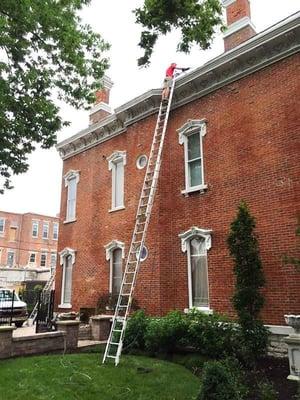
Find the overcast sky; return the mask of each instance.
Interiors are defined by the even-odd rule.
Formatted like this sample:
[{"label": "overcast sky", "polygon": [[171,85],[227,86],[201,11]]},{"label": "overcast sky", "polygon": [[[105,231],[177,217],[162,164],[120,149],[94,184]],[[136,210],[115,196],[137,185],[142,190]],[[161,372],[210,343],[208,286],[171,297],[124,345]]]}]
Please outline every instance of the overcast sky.
[{"label": "overcast sky", "polygon": [[[138,69],[136,61],[141,54],[137,45],[141,28],[134,23],[134,17],[131,11],[142,4],[142,0],[111,0],[107,1],[93,0],[90,6],[82,14],[84,21],[92,25],[111,45],[109,53],[111,67],[107,73],[114,83],[111,93],[110,104],[113,109],[150,89],[160,87],[166,67],[171,62],[177,62],[178,65],[196,68],[223,51],[223,44],[221,34],[216,38],[211,49],[204,52],[194,48],[190,55],[176,53],[176,43],[178,34],[174,33],[165,38],[161,38],[156,48],[150,67],[146,69]],[[62,162],[55,149],[49,150],[38,150],[30,156],[30,168],[27,173],[13,178],[14,189],[8,191],[0,197],[0,210],[14,212],[32,212],[49,215],[55,215],[59,212],[60,204],[61,176]],[[252,20],[258,32],[263,30],[299,10],[299,0],[251,0]],[[71,126],[59,133],[58,142],[76,133],[88,125],[88,112],[74,110],[62,104],[61,113],[64,118],[72,122]]]}]

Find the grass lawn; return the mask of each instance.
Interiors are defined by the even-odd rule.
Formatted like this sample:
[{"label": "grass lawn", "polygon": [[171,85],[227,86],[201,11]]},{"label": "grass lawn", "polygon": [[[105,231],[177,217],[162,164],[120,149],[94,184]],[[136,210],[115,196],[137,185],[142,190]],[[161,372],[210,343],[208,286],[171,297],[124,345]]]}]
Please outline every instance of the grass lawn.
[{"label": "grass lawn", "polygon": [[117,368],[111,364],[102,365],[99,354],[92,353],[90,354],[72,354],[63,356],[59,355],[38,356],[12,359],[0,361],[0,400],[96,400],[112,400],[116,399],[129,400],[189,400],[196,399],[200,386],[200,380],[185,368],[179,365],[156,359],[137,356],[122,356],[121,362]]}]

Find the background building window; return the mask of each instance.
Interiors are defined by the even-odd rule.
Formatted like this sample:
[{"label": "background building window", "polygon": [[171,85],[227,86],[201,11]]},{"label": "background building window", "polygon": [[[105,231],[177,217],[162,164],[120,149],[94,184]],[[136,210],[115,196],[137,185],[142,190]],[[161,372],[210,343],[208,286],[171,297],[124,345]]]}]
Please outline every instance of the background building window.
[{"label": "background building window", "polygon": [[3,234],[5,230],[5,220],[4,218],[0,218],[0,234]]},{"label": "background building window", "polygon": [[33,221],[32,224],[32,237],[37,238],[38,236],[38,231],[39,223],[37,221]]},{"label": "background building window", "polygon": [[48,239],[49,235],[49,224],[48,222],[44,222],[43,225],[42,238],[44,239]]},{"label": "background building window", "polygon": [[47,254],[45,253],[41,253],[40,265],[41,267],[45,267],[46,266]]},{"label": "background building window", "polygon": [[53,239],[56,240],[58,239],[58,230],[59,226],[58,223],[53,223]]},{"label": "background building window", "polygon": [[10,227],[9,230],[9,241],[16,241],[17,235],[17,227]]},{"label": "background building window", "polygon": [[9,267],[13,267],[14,263],[14,252],[12,251],[8,251],[7,254],[7,264]]},{"label": "background building window", "polygon": [[56,264],[57,256],[56,252],[51,252],[50,260],[51,274],[54,274],[56,268]]},{"label": "background building window", "polygon": [[31,264],[35,264],[36,262],[36,253],[30,253],[29,262]]}]

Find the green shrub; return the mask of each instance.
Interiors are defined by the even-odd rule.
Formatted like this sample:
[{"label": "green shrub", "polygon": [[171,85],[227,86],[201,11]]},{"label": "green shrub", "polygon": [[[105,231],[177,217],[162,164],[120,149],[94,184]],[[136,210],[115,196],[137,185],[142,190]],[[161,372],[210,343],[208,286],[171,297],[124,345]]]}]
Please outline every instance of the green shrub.
[{"label": "green shrub", "polygon": [[278,398],[278,394],[271,383],[267,381],[263,381],[258,383],[258,395],[259,400],[277,400]]},{"label": "green shrub", "polygon": [[148,326],[149,322],[149,318],[147,318],[143,310],[138,310],[132,315],[128,321],[125,334],[124,343],[124,350],[136,349],[141,350],[145,350],[145,340],[144,336]]},{"label": "green shrub", "polygon": [[188,332],[187,337],[187,345],[188,345],[196,349],[199,353],[212,358],[219,358],[234,354],[236,346],[238,345],[237,340],[237,326],[230,322],[226,317],[215,314],[211,315],[207,315],[194,309],[192,312],[187,315]]},{"label": "green shrub", "polygon": [[156,318],[150,319],[145,334],[145,345],[147,350],[151,352],[173,352],[184,343],[187,333],[187,320],[185,315],[178,311],[172,311],[164,317],[160,318]]},{"label": "green shrub", "polygon": [[203,369],[202,382],[201,388],[197,400],[241,400],[245,399],[247,392],[246,386],[243,383],[243,381],[239,366],[236,361],[228,360],[222,361],[210,361],[205,364]]}]

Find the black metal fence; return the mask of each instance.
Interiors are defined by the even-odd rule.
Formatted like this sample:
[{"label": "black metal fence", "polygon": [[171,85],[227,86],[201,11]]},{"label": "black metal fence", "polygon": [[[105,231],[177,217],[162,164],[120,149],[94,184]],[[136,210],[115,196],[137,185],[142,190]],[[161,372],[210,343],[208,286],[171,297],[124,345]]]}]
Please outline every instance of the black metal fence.
[{"label": "black metal fence", "polygon": [[53,319],[54,317],[54,296],[55,290],[44,292],[42,291],[39,293],[37,309],[36,324],[36,333],[51,331],[56,329],[55,324]]},{"label": "black metal fence", "polygon": [[5,289],[0,289],[0,325],[12,325],[13,321],[14,314],[18,312],[18,310],[15,310],[15,305],[16,297],[14,289],[13,291]]}]

